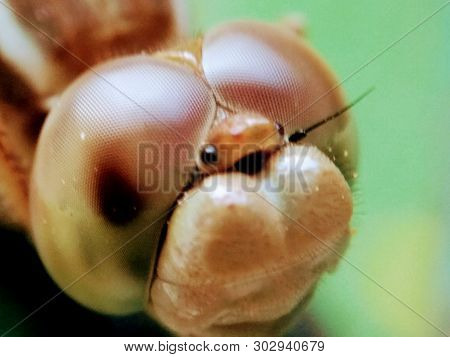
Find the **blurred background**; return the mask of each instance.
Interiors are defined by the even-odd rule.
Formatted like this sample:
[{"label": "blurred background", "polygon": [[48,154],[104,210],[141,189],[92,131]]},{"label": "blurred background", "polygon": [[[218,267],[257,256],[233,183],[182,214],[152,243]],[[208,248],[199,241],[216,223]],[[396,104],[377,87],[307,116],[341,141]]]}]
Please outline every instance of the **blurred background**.
[{"label": "blurred background", "polygon": [[[348,78],[343,85],[350,101],[372,86],[376,90],[351,110],[358,124],[360,143],[360,166],[355,195],[356,206],[353,222],[355,233],[345,257],[334,273],[326,275],[321,281],[307,311],[307,318],[291,335],[320,334],[326,336],[441,336],[450,332],[450,87],[450,5],[439,12],[355,74],[351,75],[442,6],[446,0],[388,0],[368,1],[346,0],[297,0],[287,1],[255,0],[188,0],[192,34],[203,31],[218,23],[232,19],[253,18],[274,21],[293,12],[304,14],[307,20],[307,37],[342,79]],[[2,243],[0,251],[0,333],[6,331],[60,291],[47,276],[32,248],[21,234],[2,230],[0,234]],[[167,333],[141,316],[116,319],[91,313],[61,294],[8,334],[13,335],[40,336],[45,335],[85,336],[90,335],[161,335]]]}]

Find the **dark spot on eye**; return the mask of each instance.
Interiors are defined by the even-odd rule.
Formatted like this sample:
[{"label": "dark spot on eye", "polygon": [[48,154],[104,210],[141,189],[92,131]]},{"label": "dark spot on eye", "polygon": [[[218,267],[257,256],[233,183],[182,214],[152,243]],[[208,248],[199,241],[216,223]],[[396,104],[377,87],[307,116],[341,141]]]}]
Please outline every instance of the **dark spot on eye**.
[{"label": "dark spot on eye", "polygon": [[281,136],[284,136],[285,132],[284,128],[280,123],[276,123],[276,127],[278,132]]},{"label": "dark spot on eye", "polygon": [[304,131],[295,131],[294,133],[290,135],[288,139],[289,141],[290,142],[295,143],[301,140],[306,137],[306,132]]},{"label": "dark spot on eye", "polygon": [[262,151],[258,151],[245,156],[235,163],[234,167],[237,171],[251,175],[259,173],[264,167],[267,160],[270,154]]},{"label": "dark spot on eye", "polygon": [[201,154],[201,158],[202,162],[208,165],[214,164],[218,162],[218,152],[216,147],[212,144],[206,144],[202,149]]},{"label": "dark spot on eye", "polygon": [[101,214],[110,222],[117,225],[124,225],[129,223],[136,218],[142,206],[141,199],[136,189],[119,170],[109,168],[101,170],[97,179],[96,194],[98,204],[98,208]]}]

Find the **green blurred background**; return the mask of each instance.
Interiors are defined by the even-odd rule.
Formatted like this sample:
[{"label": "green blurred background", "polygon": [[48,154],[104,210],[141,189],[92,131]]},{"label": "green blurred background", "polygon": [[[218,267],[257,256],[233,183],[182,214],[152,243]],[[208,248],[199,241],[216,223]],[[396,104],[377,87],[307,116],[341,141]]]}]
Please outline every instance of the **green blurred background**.
[{"label": "green blurred background", "polygon": [[[356,210],[353,222],[356,233],[345,256],[348,261],[341,261],[336,272],[323,277],[307,312],[314,326],[313,331],[328,336],[440,336],[450,332],[450,145],[450,7],[449,5],[342,84],[350,101],[374,85],[375,91],[352,110],[358,123],[361,155],[358,182],[355,194]],[[294,0],[290,1],[258,0],[190,0],[188,5],[191,16],[191,32],[196,33],[228,19],[255,18],[273,21],[293,12],[302,12],[308,19],[307,35],[312,44],[325,58],[341,79],[347,77],[446,3],[442,0],[388,0],[368,1],[346,0]],[[47,277],[33,251],[20,235],[2,232],[4,245],[0,252],[0,331],[5,331],[59,291]],[[59,296],[10,333],[14,335],[155,335],[166,333],[149,324],[142,316],[114,319],[89,312],[63,296]]]}]

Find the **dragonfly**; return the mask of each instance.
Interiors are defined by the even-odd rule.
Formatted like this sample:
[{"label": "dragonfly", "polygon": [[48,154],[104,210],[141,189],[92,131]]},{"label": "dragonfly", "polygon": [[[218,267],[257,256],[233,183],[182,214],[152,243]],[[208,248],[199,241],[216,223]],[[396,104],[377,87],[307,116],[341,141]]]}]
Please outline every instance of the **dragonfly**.
[{"label": "dragonfly", "polygon": [[126,315],[143,311],[178,336],[282,335],[298,320],[322,276],[336,267],[351,237],[352,185],[357,175],[358,146],[357,135],[345,96],[332,69],[307,41],[300,27],[291,23],[241,20],[220,24],[196,36],[189,36],[184,26],[186,14],[173,1],[115,0],[50,1],[10,0],[0,4],[2,27],[0,38],[0,214],[3,224],[24,228],[50,276],[65,293],[88,309],[111,315]]}]

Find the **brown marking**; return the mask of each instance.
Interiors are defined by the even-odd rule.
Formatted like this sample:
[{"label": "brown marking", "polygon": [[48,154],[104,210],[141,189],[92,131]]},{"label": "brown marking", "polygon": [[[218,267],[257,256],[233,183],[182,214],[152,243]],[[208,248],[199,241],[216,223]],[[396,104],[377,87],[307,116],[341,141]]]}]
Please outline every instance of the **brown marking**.
[{"label": "brown marking", "polygon": [[37,102],[36,96],[17,72],[12,69],[8,64],[3,61],[0,56],[0,99],[14,106],[24,109],[31,107]]},{"label": "brown marking", "polygon": [[[17,111],[23,114],[18,116],[13,120],[18,121],[16,130],[23,132],[25,138],[31,143],[35,144],[39,135],[41,129],[46,116],[47,112],[40,107],[39,98],[27,84],[23,78],[10,66],[0,58],[0,102],[3,102],[12,107]],[[7,117],[0,120],[7,121]]]},{"label": "brown marking", "polygon": [[175,23],[172,9],[169,1],[153,0],[138,0],[134,1],[122,0],[107,1],[97,0],[49,0],[45,1],[11,0],[10,5],[24,18],[17,17],[36,39],[48,54],[66,68],[76,74],[86,70],[86,65],[91,66],[112,57],[139,52],[143,50],[153,50],[164,47],[175,33]]},{"label": "brown marking", "polygon": [[28,207],[29,203],[28,188],[33,151],[30,144],[16,128],[17,121],[20,119],[21,114],[13,108],[3,104],[0,101],[0,216],[3,221],[26,227],[29,225],[29,216]]}]

